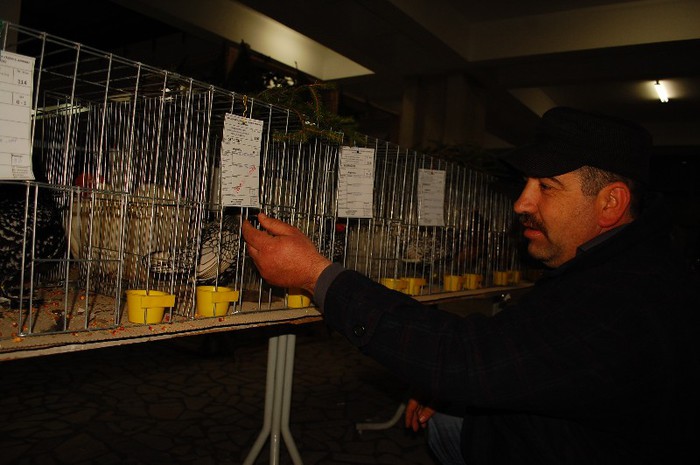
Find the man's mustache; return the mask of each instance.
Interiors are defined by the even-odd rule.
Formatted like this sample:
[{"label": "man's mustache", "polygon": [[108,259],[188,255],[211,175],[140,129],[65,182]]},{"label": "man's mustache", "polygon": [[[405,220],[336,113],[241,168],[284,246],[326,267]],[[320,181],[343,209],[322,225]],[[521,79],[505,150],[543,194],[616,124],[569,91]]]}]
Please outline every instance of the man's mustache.
[{"label": "man's mustache", "polygon": [[546,235],[546,230],[543,224],[537,220],[534,216],[528,213],[523,213],[519,215],[519,221],[525,228],[537,230],[541,232]]}]

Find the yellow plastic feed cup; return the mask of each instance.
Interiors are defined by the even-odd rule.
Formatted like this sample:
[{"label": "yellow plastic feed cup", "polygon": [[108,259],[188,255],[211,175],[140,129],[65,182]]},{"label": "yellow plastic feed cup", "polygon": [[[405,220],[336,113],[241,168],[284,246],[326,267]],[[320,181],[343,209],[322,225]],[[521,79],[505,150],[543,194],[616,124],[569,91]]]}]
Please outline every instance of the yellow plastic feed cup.
[{"label": "yellow plastic feed cup", "polygon": [[465,289],[470,290],[475,290],[481,288],[482,282],[482,277],[480,274],[472,273],[468,273],[463,276],[463,285]]},{"label": "yellow plastic feed cup", "polygon": [[504,286],[508,285],[509,282],[508,273],[507,271],[494,271],[493,274],[493,285],[496,286]]},{"label": "yellow plastic feed cup", "polygon": [[449,292],[458,291],[462,289],[462,280],[463,280],[462,276],[456,275],[445,275],[443,286],[444,290]]},{"label": "yellow plastic feed cup", "polygon": [[405,293],[412,296],[421,294],[421,288],[427,284],[426,278],[414,277],[404,277],[403,280],[407,282],[406,288],[402,291]]},{"label": "yellow plastic feed cup", "polygon": [[291,288],[288,293],[287,298],[287,306],[290,308],[302,308],[309,307],[311,303],[310,298],[306,295],[302,293],[301,289]]},{"label": "yellow plastic feed cup", "polygon": [[408,285],[407,281],[403,279],[393,278],[382,278],[380,281],[381,284],[390,289],[400,291],[404,291]]},{"label": "yellow plastic feed cup", "polygon": [[509,284],[516,285],[520,283],[521,279],[521,274],[520,270],[509,270],[508,273],[508,278]]},{"label": "yellow plastic feed cup", "polygon": [[239,292],[230,287],[218,286],[198,286],[196,292],[197,316],[204,317],[225,316],[231,303],[237,301],[239,296]]},{"label": "yellow plastic feed cup", "polygon": [[135,290],[126,290],[127,300],[128,320],[133,323],[146,324],[156,324],[162,321],[166,307],[173,307],[175,302],[175,296],[161,291],[153,290],[149,291],[139,289]]}]

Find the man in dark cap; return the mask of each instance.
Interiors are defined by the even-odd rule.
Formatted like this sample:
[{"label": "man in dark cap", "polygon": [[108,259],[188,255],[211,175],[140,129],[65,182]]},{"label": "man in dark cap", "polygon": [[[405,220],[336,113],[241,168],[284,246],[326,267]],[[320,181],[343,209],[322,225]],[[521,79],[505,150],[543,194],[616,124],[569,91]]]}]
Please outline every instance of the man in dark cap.
[{"label": "man in dark cap", "polygon": [[443,464],[588,464],[669,463],[691,451],[697,419],[698,304],[682,264],[673,257],[668,218],[657,201],[643,194],[649,180],[650,135],[642,128],[621,120],[567,108],[553,108],[542,117],[534,142],[511,152],[504,160],[524,175],[526,184],[514,207],[521,218],[529,253],[550,268],[529,292],[512,305],[490,318],[477,315],[462,318],[421,305],[406,295],[388,289],[319,255],[310,241],[294,227],[261,214],[257,216],[264,231],[245,223],[243,232],[251,255],[263,277],[273,285],[304,288],[312,294],[328,325],[344,334],[350,342],[416,387],[449,406],[449,413],[461,419],[461,447],[433,447]]}]

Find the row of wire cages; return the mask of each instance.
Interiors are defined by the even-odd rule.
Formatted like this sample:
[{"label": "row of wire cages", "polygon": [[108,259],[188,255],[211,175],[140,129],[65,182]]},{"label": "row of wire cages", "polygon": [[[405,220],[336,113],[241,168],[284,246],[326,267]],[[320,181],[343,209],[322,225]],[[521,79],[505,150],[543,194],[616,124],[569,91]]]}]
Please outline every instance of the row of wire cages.
[{"label": "row of wire cages", "polygon": [[501,189],[493,189],[497,179],[492,175],[465,166],[461,164],[405,149],[386,142],[374,141],[373,146],[376,154],[373,215],[366,219],[341,219],[345,224],[338,229],[346,232],[344,248],[344,266],[356,270],[389,287],[414,296],[436,294],[518,284],[522,275],[518,243],[514,235],[514,217],[511,198]]},{"label": "row of wire cages", "polygon": [[[509,234],[513,218],[509,199],[490,188],[491,176],[377,140],[348,141],[337,131],[308,132],[309,122],[288,109],[4,21],[0,62],[0,154],[1,158],[0,261],[2,272],[1,338],[172,323],[250,312],[272,312],[311,305],[309,299],[294,290],[273,288],[263,281],[248,256],[240,233],[241,225],[261,210],[298,227],[312,239],[324,256],[412,296],[511,283],[519,260]],[[364,217],[340,216],[343,151],[356,146],[371,154],[370,210]],[[442,223],[422,224],[421,173],[442,173],[444,202],[439,207]],[[508,272],[509,279],[500,282],[497,272]]]}]

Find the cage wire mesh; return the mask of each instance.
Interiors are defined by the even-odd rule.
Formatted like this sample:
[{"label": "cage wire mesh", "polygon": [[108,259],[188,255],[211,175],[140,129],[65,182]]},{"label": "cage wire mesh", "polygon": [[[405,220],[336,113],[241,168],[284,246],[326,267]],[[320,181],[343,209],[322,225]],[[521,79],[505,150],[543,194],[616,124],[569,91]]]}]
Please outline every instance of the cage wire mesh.
[{"label": "cage wire mesh", "polygon": [[[511,233],[513,224],[512,199],[491,188],[495,178],[488,174],[470,169],[452,162],[407,150],[386,142],[375,141],[373,145],[376,150],[376,165],[373,218],[367,220],[339,219],[347,225],[344,264],[389,286],[413,295],[419,295],[518,283],[520,278],[520,265],[516,241]],[[422,225],[420,218],[420,203],[417,180],[420,170],[445,170],[444,224],[437,226]],[[446,277],[454,277],[458,288],[445,286]]]},{"label": "cage wire mesh", "polygon": [[[271,287],[261,279],[245,252],[240,233],[242,221],[255,211],[223,205],[221,156],[226,115],[232,114],[263,121],[259,194],[262,210],[303,230],[327,258],[412,295],[445,292],[446,276],[459,276],[458,290],[511,283],[519,266],[517,251],[509,232],[513,219],[510,200],[490,188],[492,176],[379,140],[344,141],[342,133],[304,133],[307,123],[294,112],[170,72],[138,63],[14,24],[3,23],[1,50],[35,58],[31,108],[33,181],[1,181],[6,214],[2,221],[2,254],[19,258],[7,261],[2,291],[9,308],[3,312],[22,335],[109,328],[135,322],[126,313],[130,294],[174,296],[164,308],[163,322],[185,321],[199,316],[197,289],[204,286],[233,291],[224,313],[272,311],[287,308],[287,290]],[[374,149],[373,213],[370,218],[338,218],[338,165],[343,144]],[[444,225],[422,225],[418,178],[420,169],[445,171]],[[499,272],[510,276],[503,283]]]}]

